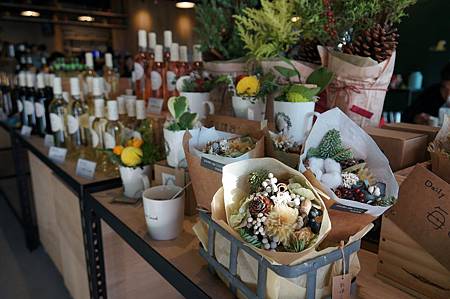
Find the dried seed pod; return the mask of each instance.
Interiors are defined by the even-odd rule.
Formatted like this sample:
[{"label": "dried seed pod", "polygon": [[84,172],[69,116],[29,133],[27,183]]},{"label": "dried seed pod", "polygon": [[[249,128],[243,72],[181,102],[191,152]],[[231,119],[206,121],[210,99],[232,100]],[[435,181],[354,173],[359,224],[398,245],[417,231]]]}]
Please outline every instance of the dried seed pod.
[{"label": "dried seed pod", "polygon": [[306,215],[308,215],[312,207],[312,203],[311,200],[307,199],[305,199],[305,200],[301,202],[300,208],[300,212],[303,217]]}]

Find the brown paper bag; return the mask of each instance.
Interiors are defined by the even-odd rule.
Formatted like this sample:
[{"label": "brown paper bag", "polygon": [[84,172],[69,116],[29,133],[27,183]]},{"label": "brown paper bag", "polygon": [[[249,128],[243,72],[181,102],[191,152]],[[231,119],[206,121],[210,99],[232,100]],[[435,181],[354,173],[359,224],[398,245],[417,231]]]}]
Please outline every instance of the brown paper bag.
[{"label": "brown paper bag", "polygon": [[448,183],[450,183],[450,155],[444,152],[440,147],[447,147],[447,151],[450,146],[446,143],[450,143],[450,116],[446,116],[444,120],[442,128],[439,131],[434,141],[430,144],[428,149],[430,153],[432,166],[432,171]]},{"label": "brown paper bag", "polygon": [[320,46],[318,48],[322,61],[322,65],[326,67],[331,71],[335,73],[335,79],[327,89],[327,104],[328,108],[338,107],[360,126],[378,126],[381,118],[386,92],[394,69],[396,53],[394,52],[389,59],[379,63],[369,58],[364,58],[357,56],[340,53]]},{"label": "brown paper bag", "polygon": [[[213,161],[202,159],[190,152],[189,145],[189,141],[192,136],[187,132],[186,132],[183,139],[183,148],[185,153],[193,189],[198,206],[203,209],[210,210],[211,205],[211,201],[215,193],[222,185],[222,176],[221,167],[224,166],[218,164]],[[250,158],[264,157],[264,132],[260,130],[247,135],[249,135],[257,140],[255,148],[247,153]]]},{"label": "brown paper bag", "polygon": [[267,157],[271,157],[276,159],[280,161],[290,167],[296,169],[298,168],[299,161],[300,157],[300,153],[291,153],[278,150],[274,147],[272,139],[270,135],[270,133],[267,129],[265,136],[265,152]]},{"label": "brown paper bag", "polygon": [[[295,298],[306,298],[306,274],[298,278],[290,279],[283,278],[268,270],[267,284],[266,289],[267,298],[272,299]],[[332,277],[342,273],[342,259],[334,263],[320,268],[317,274],[316,283],[316,298],[321,298],[331,295],[332,287],[331,283]],[[244,252],[240,251],[238,255],[238,259],[237,274],[244,283],[256,290],[256,286],[258,270],[258,261]],[[221,188],[215,195],[212,204],[212,211],[215,221],[239,238],[241,237],[226,224],[225,208],[223,200],[223,189]],[[230,242],[219,234],[216,234],[215,241],[215,257],[225,268],[229,268]],[[201,242],[203,247],[207,248],[208,241],[207,232],[207,227],[202,222],[198,222],[194,227],[194,231]],[[359,260],[357,254],[353,254],[349,256],[350,262],[349,272],[352,278],[357,276],[360,270]],[[303,257],[298,263],[329,253],[339,248],[334,246],[319,251],[313,250]],[[360,231],[349,238],[349,244],[361,239],[374,225],[370,224]],[[243,297],[238,294],[239,299]]]}]

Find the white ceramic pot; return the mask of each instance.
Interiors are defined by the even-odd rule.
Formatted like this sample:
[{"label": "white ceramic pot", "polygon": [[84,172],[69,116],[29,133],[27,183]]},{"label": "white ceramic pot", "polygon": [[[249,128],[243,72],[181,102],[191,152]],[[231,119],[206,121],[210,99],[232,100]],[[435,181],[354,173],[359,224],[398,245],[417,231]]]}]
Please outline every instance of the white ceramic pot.
[{"label": "white ceramic pot", "polygon": [[143,202],[145,217],[149,234],[152,239],[159,240],[170,240],[176,238],[182,230],[184,215],[184,196],[183,192],[175,198],[170,199],[175,195],[183,188],[172,185],[167,185],[165,186],[158,186],[150,188],[144,191],[143,196]]},{"label": "white ceramic pot", "polygon": [[232,96],[232,104],[234,112],[237,118],[242,118],[252,120],[258,120],[256,121],[264,120],[265,116],[266,104],[260,98],[252,100],[248,99],[244,99],[238,96]]},{"label": "white ceramic pot", "polygon": [[215,110],[214,104],[209,100],[209,96],[210,96],[209,92],[180,92],[180,96],[185,96],[187,99],[189,106],[189,110],[194,113],[198,113],[199,119],[203,119],[209,114],[214,114]]},{"label": "white ceramic pot", "polygon": [[122,182],[124,190],[124,196],[131,198],[140,198],[144,190],[150,187],[149,177],[151,177],[151,169],[149,165],[142,167],[136,167],[136,168],[120,166],[119,169]]},{"label": "white ceramic pot", "polygon": [[[177,168],[182,166],[183,168],[187,167],[187,164],[183,147],[183,137],[186,131],[171,131],[165,128],[164,128],[163,132],[164,134],[166,155],[166,159],[169,166]],[[193,129],[189,131],[192,135],[194,131],[199,129]]]},{"label": "white ceramic pot", "polygon": [[312,127],[315,106],[315,102],[304,102],[298,103],[274,101],[274,118],[277,132],[282,132],[292,137],[295,142],[303,143]]}]

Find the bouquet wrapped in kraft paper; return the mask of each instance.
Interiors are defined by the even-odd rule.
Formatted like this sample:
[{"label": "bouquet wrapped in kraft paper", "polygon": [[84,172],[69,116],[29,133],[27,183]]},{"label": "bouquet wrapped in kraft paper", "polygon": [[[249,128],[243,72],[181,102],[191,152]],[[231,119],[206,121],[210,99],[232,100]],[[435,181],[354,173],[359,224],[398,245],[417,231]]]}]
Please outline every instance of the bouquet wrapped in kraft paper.
[{"label": "bouquet wrapped in kraft paper", "polygon": [[439,131],[434,141],[429,144],[428,149],[430,153],[432,166],[432,171],[437,175],[450,184],[450,116],[446,116],[444,119],[443,125]]},{"label": "bouquet wrapped in kraft paper", "polygon": [[300,171],[310,170],[321,185],[321,189],[332,199],[338,203],[331,209],[347,210],[348,213],[367,214],[374,218],[381,215],[394,204],[398,196],[399,186],[389,165],[388,160],[370,136],[337,107],[321,114],[317,119],[305,142],[303,152],[300,158]]},{"label": "bouquet wrapped in kraft paper", "polygon": [[[212,219],[220,225],[236,238],[242,241],[259,254],[273,264],[290,265],[300,264],[318,256],[326,254],[337,249],[336,242],[332,241],[330,247],[320,248],[327,236],[332,230],[331,221],[324,203],[312,184],[299,172],[272,158],[262,158],[237,162],[224,167],[223,174],[223,187],[215,194],[211,205]],[[298,252],[291,252],[271,250],[256,247],[245,239],[231,226],[236,224],[233,216],[245,197],[251,192],[248,179],[249,173],[260,170],[269,168],[273,176],[282,179],[288,177],[295,177],[302,181],[303,186],[310,190],[314,197],[314,205],[318,205],[323,212],[321,225],[316,237],[307,247]],[[282,298],[306,298],[306,275],[290,279],[281,277],[271,271],[268,271],[266,290],[267,298],[275,299]],[[330,295],[332,290],[331,282],[333,277],[342,273],[342,260],[322,267],[318,272],[316,283],[316,298],[321,298]],[[237,274],[243,282],[252,288],[256,289],[258,270],[258,261],[240,250],[238,257]],[[230,243],[220,234],[215,235],[215,259],[225,267],[229,267],[230,249]],[[200,222],[195,225],[194,230],[205,249],[208,243],[207,226]],[[349,272],[352,277],[356,276],[361,268],[356,253],[349,256],[350,262]],[[373,226],[370,224],[348,238],[348,244],[358,240]]]},{"label": "bouquet wrapped in kraft paper", "polygon": [[201,129],[193,134],[186,132],[183,139],[183,148],[185,153],[193,188],[198,206],[203,209],[210,210],[212,197],[222,184],[222,170],[223,166],[237,161],[253,158],[264,157],[264,131],[259,130],[249,134],[235,134],[217,130],[213,127],[209,128],[202,127]]},{"label": "bouquet wrapped in kraft paper", "polygon": [[322,65],[326,67],[335,74],[335,79],[331,85],[327,88],[327,104],[328,108],[338,107],[356,123],[360,126],[378,126],[381,118],[386,92],[392,76],[394,68],[396,54],[395,52],[386,60],[379,63],[369,57],[363,57],[341,53],[324,47],[319,46],[318,48],[322,61]]}]

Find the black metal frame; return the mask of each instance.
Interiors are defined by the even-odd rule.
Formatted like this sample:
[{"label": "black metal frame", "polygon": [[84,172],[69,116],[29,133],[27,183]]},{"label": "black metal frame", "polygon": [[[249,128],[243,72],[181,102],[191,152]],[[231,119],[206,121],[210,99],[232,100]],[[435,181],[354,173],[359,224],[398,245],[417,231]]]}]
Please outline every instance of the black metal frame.
[{"label": "black metal frame", "polygon": [[39,245],[39,238],[34,207],[34,200],[32,196],[28,191],[32,189],[29,185],[29,174],[26,172],[28,160],[22,158],[26,156],[27,149],[32,153],[48,167],[70,188],[79,199],[82,228],[89,285],[91,298],[106,298],[106,284],[100,221],[93,213],[91,209],[86,208],[86,202],[85,195],[89,192],[97,192],[121,186],[121,181],[119,177],[103,181],[84,184],[81,184],[61,168],[47,156],[33,146],[26,137],[21,135],[17,130],[8,126],[0,121],[1,126],[9,131],[12,143],[14,163],[16,170],[17,181],[19,189],[20,203],[22,211],[22,217],[21,221],[24,229],[27,247],[30,251],[36,249]]},{"label": "black metal frame", "polygon": [[[175,288],[185,297],[198,299],[205,298],[211,298],[204,291],[181,272],[169,261],[162,256],[143,239],[133,231],[125,224],[94,198],[87,190],[85,196],[89,211],[87,211],[90,216],[88,218],[95,226],[100,234],[98,237],[101,239],[101,230],[99,224],[101,219],[106,222],[111,228],[143,258]],[[90,251],[94,251],[96,250],[95,246],[91,246]],[[95,280],[91,284],[98,284]],[[102,297],[94,297],[98,298]]]}]

